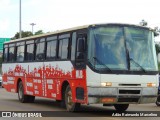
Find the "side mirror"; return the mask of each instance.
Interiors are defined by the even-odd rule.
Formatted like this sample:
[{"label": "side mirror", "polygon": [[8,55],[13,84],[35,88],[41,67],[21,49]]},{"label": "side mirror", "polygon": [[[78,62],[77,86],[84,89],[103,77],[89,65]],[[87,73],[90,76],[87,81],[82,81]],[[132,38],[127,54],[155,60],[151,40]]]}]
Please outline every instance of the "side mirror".
[{"label": "side mirror", "polygon": [[79,38],[77,41],[78,45],[77,43],[77,52],[84,52],[85,50],[85,39],[83,38]]}]

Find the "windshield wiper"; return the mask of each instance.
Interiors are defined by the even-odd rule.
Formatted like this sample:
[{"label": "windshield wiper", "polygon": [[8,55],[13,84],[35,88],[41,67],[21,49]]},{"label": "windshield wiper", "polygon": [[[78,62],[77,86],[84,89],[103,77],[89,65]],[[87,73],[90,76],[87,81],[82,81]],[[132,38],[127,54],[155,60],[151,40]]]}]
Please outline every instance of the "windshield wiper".
[{"label": "windshield wiper", "polygon": [[129,58],[129,60],[133,62],[140,67],[142,71],[146,73],[146,70],[137,62],[132,58]]},{"label": "windshield wiper", "polygon": [[[101,65],[103,65],[111,72],[113,72],[108,66],[101,61],[95,57],[92,58],[96,61]],[[94,66],[95,66],[95,65],[94,64]]]},{"label": "windshield wiper", "polygon": [[130,63],[131,61],[141,68],[142,71],[146,73],[146,70],[137,62],[132,58],[130,56],[128,48],[127,51],[127,56],[129,63],[128,61],[129,71],[131,67]]}]

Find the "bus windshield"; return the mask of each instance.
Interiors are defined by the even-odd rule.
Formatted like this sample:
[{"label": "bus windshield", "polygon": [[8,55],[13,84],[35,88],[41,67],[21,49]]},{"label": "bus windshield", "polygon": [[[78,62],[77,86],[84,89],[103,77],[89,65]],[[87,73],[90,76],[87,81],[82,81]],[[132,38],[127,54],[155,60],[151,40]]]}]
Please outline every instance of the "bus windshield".
[{"label": "bus windshield", "polygon": [[121,26],[99,26],[97,27],[92,27],[90,28],[89,37],[89,42],[88,57],[89,61],[94,68],[98,70],[105,70],[109,68],[111,70],[121,70],[140,71],[156,71],[158,70],[156,56],[154,43],[153,36],[153,32],[148,29],[141,28],[128,26],[123,27]]}]

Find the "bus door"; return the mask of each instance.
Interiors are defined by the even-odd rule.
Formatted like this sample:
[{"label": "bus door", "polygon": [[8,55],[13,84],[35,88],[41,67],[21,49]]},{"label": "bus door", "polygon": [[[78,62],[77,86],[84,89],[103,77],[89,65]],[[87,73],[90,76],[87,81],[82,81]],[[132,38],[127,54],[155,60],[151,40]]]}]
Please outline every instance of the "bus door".
[{"label": "bus door", "polygon": [[46,82],[44,78],[44,68],[45,52],[45,38],[41,38],[37,40],[36,39],[35,55],[35,59],[36,61],[34,65],[32,66],[35,66],[34,71],[34,81],[33,79],[34,85],[34,94],[37,96],[46,96]]},{"label": "bus door", "polygon": [[75,67],[76,71],[75,73],[75,77],[76,81],[75,82],[75,86],[76,86],[74,91],[76,92],[74,93],[73,94],[73,98],[77,98],[76,99],[75,101],[77,102],[84,103],[88,100],[85,100],[88,98],[84,96],[87,94],[85,94],[87,90],[86,87],[86,34],[77,34],[76,46]]}]

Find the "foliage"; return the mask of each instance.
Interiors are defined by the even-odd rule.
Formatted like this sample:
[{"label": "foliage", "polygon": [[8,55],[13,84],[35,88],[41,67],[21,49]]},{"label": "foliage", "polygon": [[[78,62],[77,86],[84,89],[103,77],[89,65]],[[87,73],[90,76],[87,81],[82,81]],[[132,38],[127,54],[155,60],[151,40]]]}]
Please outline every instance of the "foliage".
[{"label": "foliage", "polygon": [[[28,31],[21,31],[22,38],[32,36],[33,35],[32,32]],[[11,37],[12,40],[20,38],[19,37],[19,33],[18,31],[12,39]]]},{"label": "foliage", "polygon": [[36,31],[34,35],[39,35],[45,33],[41,30],[38,30],[37,33]]},{"label": "foliage", "polygon": [[[30,31],[21,31],[22,38],[27,37],[33,36],[32,32]],[[44,33],[43,30],[38,30],[37,33],[36,31],[34,35],[39,35]],[[10,39],[13,40],[20,38],[19,37],[19,33],[18,31],[13,38]]]}]

